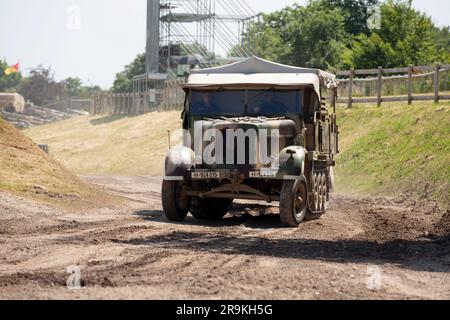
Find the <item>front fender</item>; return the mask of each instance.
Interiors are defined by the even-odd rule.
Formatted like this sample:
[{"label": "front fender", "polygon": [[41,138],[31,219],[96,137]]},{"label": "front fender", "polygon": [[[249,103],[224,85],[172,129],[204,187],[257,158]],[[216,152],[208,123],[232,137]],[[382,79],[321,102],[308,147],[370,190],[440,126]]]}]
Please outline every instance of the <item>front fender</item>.
[{"label": "front fender", "polygon": [[281,151],[279,157],[278,165],[279,169],[278,175],[283,176],[296,176],[296,177],[304,175],[304,171],[306,155],[306,151],[303,147],[297,146],[293,146],[286,148]]},{"label": "front fender", "polygon": [[174,178],[182,180],[187,171],[193,168],[195,163],[195,154],[193,150],[187,147],[183,146],[177,146],[169,151],[166,156],[165,161],[165,174],[164,176],[167,181]]}]

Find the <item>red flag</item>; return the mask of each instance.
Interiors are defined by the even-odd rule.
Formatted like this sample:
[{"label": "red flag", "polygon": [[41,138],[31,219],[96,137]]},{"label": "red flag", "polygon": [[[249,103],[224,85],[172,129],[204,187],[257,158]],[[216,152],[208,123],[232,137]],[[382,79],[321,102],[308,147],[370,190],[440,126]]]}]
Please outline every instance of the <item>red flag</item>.
[{"label": "red flag", "polygon": [[12,74],[18,73],[19,71],[20,64],[18,62],[17,64],[7,68],[4,72],[6,76],[7,75],[8,76]]},{"label": "red flag", "polygon": [[17,71],[15,72],[19,72],[20,64],[21,63],[18,63],[12,66],[12,68],[13,68]]}]

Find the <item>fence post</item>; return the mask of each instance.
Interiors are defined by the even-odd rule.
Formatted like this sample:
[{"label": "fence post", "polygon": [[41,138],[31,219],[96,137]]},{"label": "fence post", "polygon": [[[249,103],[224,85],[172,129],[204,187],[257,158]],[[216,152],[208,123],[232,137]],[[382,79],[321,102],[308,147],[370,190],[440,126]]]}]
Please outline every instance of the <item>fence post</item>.
[{"label": "fence post", "polygon": [[132,108],[133,102],[132,104],[133,95],[132,93],[128,93],[128,109],[127,111],[129,115],[132,113]]},{"label": "fence post", "polygon": [[438,64],[435,65],[434,83],[434,101],[435,103],[439,103],[439,81],[440,65]]},{"label": "fence post", "polygon": [[125,105],[126,101],[125,98],[125,94],[123,93],[121,93],[120,102],[120,115],[124,114],[125,109]]},{"label": "fence post", "polygon": [[108,115],[112,115],[114,111],[114,103],[113,105],[114,101],[113,95],[112,93],[108,93]]},{"label": "fence post", "polygon": [[95,94],[92,98],[91,96],[90,103],[90,112],[89,110],[90,116],[96,115],[95,114]]},{"label": "fence post", "polygon": [[408,105],[411,105],[412,103],[413,97],[412,99],[413,89],[413,81],[412,83],[413,77],[412,79],[413,73],[413,66],[411,65],[409,66],[408,75]]},{"label": "fence post", "polygon": [[353,83],[355,71],[354,68],[351,68],[349,76],[349,91],[348,104],[348,108],[352,108],[353,100]]},{"label": "fence post", "polygon": [[382,100],[382,77],[383,69],[382,67],[378,67],[378,71],[377,88],[377,105],[380,106],[381,106]]},{"label": "fence post", "polygon": [[116,115],[120,114],[120,93],[117,93],[115,96],[115,108],[114,115]]}]

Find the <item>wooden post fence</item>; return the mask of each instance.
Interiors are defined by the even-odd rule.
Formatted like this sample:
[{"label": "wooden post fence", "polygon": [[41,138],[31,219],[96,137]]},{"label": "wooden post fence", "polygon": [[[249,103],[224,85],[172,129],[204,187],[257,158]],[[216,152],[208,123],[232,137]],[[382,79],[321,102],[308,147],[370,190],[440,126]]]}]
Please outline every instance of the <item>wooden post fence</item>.
[{"label": "wooden post fence", "polygon": [[350,71],[349,78],[349,91],[348,104],[348,108],[352,108],[353,100],[353,83],[355,72],[356,71],[352,68]]},{"label": "wooden post fence", "polygon": [[412,84],[413,78],[413,67],[414,66],[410,65],[408,71],[408,105],[411,105],[413,100],[412,95],[413,97],[413,82]]},{"label": "wooden post fence", "polygon": [[382,80],[383,74],[383,69],[382,67],[378,67],[378,71],[377,88],[377,106],[381,106],[382,100],[382,92],[383,78]]},{"label": "wooden post fence", "polygon": [[434,82],[434,101],[435,103],[439,103],[439,83],[440,65],[438,64],[435,65]]},{"label": "wooden post fence", "polygon": [[[432,66],[410,66],[402,68],[387,68],[379,67],[376,69],[366,69],[342,71],[337,71],[338,81],[347,85],[342,87],[349,91],[342,93],[343,97],[338,99],[338,103],[343,103],[347,104],[348,108],[352,108],[354,103],[376,103],[379,107],[385,102],[406,102],[410,105],[415,101],[433,101],[437,103],[442,100],[450,100],[450,88],[442,89],[446,92],[441,92],[440,76],[445,73],[450,80],[450,65],[444,65],[436,64]],[[414,93],[414,80],[425,79],[415,88],[419,88],[420,92]],[[374,86],[369,84],[375,84],[376,88],[376,92],[370,91]],[[430,89],[429,84],[430,82],[426,79],[431,79],[433,88]],[[340,80],[339,77],[348,77]],[[448,79],[445,83],[449,83]]]}]

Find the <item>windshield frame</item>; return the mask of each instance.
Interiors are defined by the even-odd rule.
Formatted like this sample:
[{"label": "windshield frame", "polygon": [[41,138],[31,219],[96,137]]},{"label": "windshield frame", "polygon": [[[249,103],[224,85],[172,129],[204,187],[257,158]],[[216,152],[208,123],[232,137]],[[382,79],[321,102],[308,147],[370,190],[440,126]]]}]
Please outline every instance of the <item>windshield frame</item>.
[{"label": "windshield frame", "polygon": [[[305,100],[305,91],[306,87],[296,88],[280,88],[276,87],[264,88],[227,88],[219,87],[221,88],[209,89],[189,89],[188,93],[188,97],[189,113],[191,116],[198,117],[219,118],[224,117],[266,117],[270,118],[285,117],[292,114],[300,114],[304,112]],[[244,110],[243,114],[228,114],[224,113],[219,115],[199,115],[201,114],[194,115],[192,105],[193,101],[192,100],[193,92],[213,93],[220,91],[241,91],[245,92],[244,103]],[[277,92],[296,92],[300,93],[299,105],[296,106],[297,111],[293,113],[279,114],[275,114],[267,115],[261,114],[249,113],[249,91],[257,91],[268,92],[272,91]]]}]

